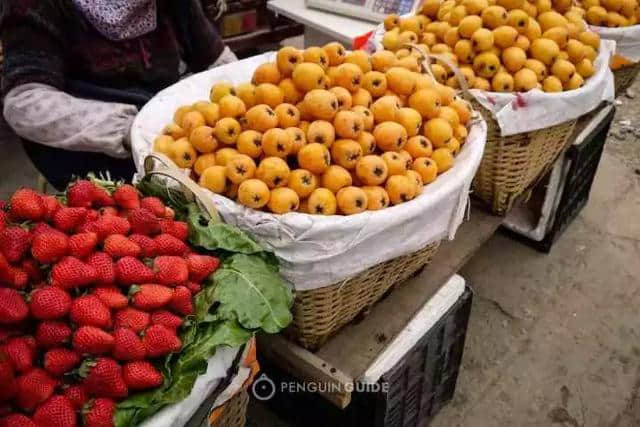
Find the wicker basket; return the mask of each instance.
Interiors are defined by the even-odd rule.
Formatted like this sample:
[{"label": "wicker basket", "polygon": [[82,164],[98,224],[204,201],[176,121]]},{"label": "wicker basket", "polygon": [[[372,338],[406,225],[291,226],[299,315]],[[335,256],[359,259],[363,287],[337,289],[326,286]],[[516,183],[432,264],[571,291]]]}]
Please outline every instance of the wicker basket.
[{"label": "wicker basket", "polygon": [[247,391],[243,389],[233,397],[224,405],[222,414],[211,424],[211,427],[245,427],[247,409],[249,401],[249,395]]},{"label": "wicker basket", "polygon": [[615,93],[616,97],[624,93],[632,84],[640,71],[640,62],[632,64],[613,71],[615,84]]},{"label": "wicker basket", "polygon": [[288,337],[308,349],[315,350],[327,341],[329,337],[350,322],[360,314],[366,314],[373,304],[379,300],[390,290],[408,279],[429,263],[439,247],[439,241],[416,252],[396,258],[374,266],[354,277],[329,286],[317,289],[297,292],[293,309],[294,318],[291,326],[284,332]]},{"label": "wicker basket", "polygon": [[571,143],[570,137],[577,120],[573,120],[545,129],[504,137],[500,133],[500,127],[491,112],[487,110],[474,100],[474,108],[482,112],[488,126],[486,147],[484,155],[472,185],[474,195],[487,204],[495,214],[504,215],[509,211],[517,198],[534,186],[538,179],[546,173],[560,155]]}]

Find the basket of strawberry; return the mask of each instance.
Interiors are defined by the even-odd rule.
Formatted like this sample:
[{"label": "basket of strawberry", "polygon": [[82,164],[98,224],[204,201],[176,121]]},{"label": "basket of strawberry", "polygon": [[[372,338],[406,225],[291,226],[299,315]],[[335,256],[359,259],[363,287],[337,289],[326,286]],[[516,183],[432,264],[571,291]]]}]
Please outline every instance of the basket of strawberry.
[{"label": "basket of strawberry", "polygon": [[[149,420],[155,425],[184,425],[212,393],[222,393],[222,385],[238,372],[236,359],[256,331],[276,333],[290,322],[291,293],[281,280],[272,257],[242,232],[218,221],[216,213],[209,213],[177,191],[147,179],[139,184],[145,195],[135,186],[93,178],[74,181],[63,195],[50,196],[25,188],[16,191],[7,203],[0,206],[0,385],[0,426],[133,426]],[[181,405],[177,411],[161,411],[172,405]],[[209,368],[216,363],[218,376]]]}]

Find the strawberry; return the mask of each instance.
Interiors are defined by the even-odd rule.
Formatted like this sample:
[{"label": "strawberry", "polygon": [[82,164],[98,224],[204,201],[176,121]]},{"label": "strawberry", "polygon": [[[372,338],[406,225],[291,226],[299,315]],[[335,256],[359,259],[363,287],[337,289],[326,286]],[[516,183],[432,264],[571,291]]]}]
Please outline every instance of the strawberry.
[{"label": "strawberry", "polygon": [[63,390],[63,394],[68,398],[74,408],[78,410],[82,408],[89,399],[86,391],[84,386],[80,384],[76,384],[67,387]]},{"label": "strawberry", "polygon": [[123,285],[129,285],[137,283],[145,283],[152,282],[154,277],[154,272],[141,261],[136,258],[128,256],[129,257],[124,257],[118,260],[115,265],[115,273],[117,282]]},{"label": "strawberry", "polygon": [[182,325],[182,318],[166,310],[160,310],[152,313],[151,316],[151,324],[159,324],[164,326],[175,331]]},{"label": "strawberry", "polygon": [[173,293],[172,289],[161,285],[153,284],[143,284],[138,286],[136,285],[132,286],[129,293],[132,297],[132,305],[141,310],[149,312],[153,310],[161,308],[168,304],[172,299]]},{"label": "strawberry", "polygon": [[108,215],[114,216],[118,216],[118,209],[112,206],[105,206],[107,207],[100,208],[100,210],[99,211],[101,216],[110,216]]},{"label": "strawberry", "polygon": [[153,267],[154,277],[154,282],[165,285],[173,286],[184,283],[188,280],[189,272],[186,260],[180,257],[174,256],[159,256],[154,259]]},{"label": "strawberry", "polygon": [[33,291],[30,296],[29,306],[33,317],[40,320],[55,320],[63,317],[68,313],[71,306],[71,296],[63,289],[53,286],[47,286]]},{"label": "strawberry", "polygon": [[192,297],[191,293],[187,287],[183,286],[177,286],[174,290],[173,295],[169,304],[169,308],[173,311],[184,316],[187,316],[193,314],[194,310]]},{"label": "strawberry", "polygon": [[119,187],[114,191],[112,195],[116,203],[120,208],[127,209],[135,209],[140,207],[140,200],[138,192],[136,188],[131,185],[126,184]]},{"label": "strawberry", "polygon": [[157,249],[155,241],[150,237],[140,234],[133,234],[129,236],[130,240],[136,243],[140,246],[141,250],[141,256],[147,258],[154,258],[157,253]]},{"label": "strawberry", "polygon": [[157,255],[174,255],[181,256],[187,251],[188,247],[184,242],[169,234],[161,234],[153,238],[156,244],[157,250]]},{"label": "strawberry", "polygon": [[163,201],[156,197],[149,196],[141,199],[140,204],[141,208],[145,208],[152,212],[156,217],[160,218],[164,218],[166,208]]},{"label": "strawberry", "polygon": [[16,191],[10,199],[10,207],[9,212],[13,219],[19,222],[27,220],[30,221],[39,221],[45,216],[45,208],[40,195],[35,190],[24,188]]},{"label": "strawberry", "polygon": [[144,330],[150,323],[150,315],[147,313],[131,307],[128,307],[115,312],[115,320],[114,324],[115,328],[127,328],[131,329],[135,332],[138,333]]},{"label": "strawberry", "polygon": [[87,403],[82,411],[84,427],[114,427],[114,420],[113,420],[116,408],[116,402],[108,398],[97,398]]},{"label": "strawberry", "polygon": [[33,421],[38,425],[52,427],[76,427],[77,423],[75,410],[69,399],[62,395],[55,395],[51,397],[37,408],[33,415]]},{"label": "strawberry", "polygon": [[22,261],[20,265],[22,271],[26,273],[30,281],[35,283],[39,282],[43,280],[43,273],[38,264],[37,261],[31,258],[27,258]]},{"label": "strawberry", "polygon": [[21,372],[25,372],[31,369],[36,355],[35,348],[32,348],[24,337],[16,337],[8,340],[7,344],[4,347],[4,351],[16,371]]},{"label": "strawberry", "polygon": [[44,220],[49,221],[53,220],[53,218],[58,209],[62,206],[56,197],[49,195],[42,195],[41,198],[45,209]]},{"label": "strawberry", "polygon": [[203,281],[211,275],[218,267],[220,263],[218,258],[212,256],[193,254],[191,254],[186,257],[189,271],[189,278],[190,280],[198,283]]},{"label": "strawberry", "polygon": [[65,289],[71,289],[77,287],[84,287],[96,281],[98,277],[96,269],[75,257],[67,256],[52,267],[51,274],[51,281],[52,285]]},{"label": "strawberry", "polygon": [[31,236],[33,237],[37,236],[37,235],[45,232],[58,231],[47,223],[45,222],[37,222],[31,229]]},{"label": "strawberry", "polygon": [[169,234],[177,238],[182,241],[186,241],[188,237],[188,226],[185,222],[170,220],[161,221],[160,228],[161,226],[161,233]]},{"label": "strawberry", "polygon": [[141,253],[141,249],[139,245],[123,235],[115,234],[109,236],[105,239],[103,248],[106,253],[114,258],[120,258],[129,256],[132,257],[138,257]]},{"label": "strawberry", "polygon": [[176,332],[162,325],[157,324],[149,326],[146,330],[143,338],[143,342],[147,351],[147,355],[152,358],[164,356],[173,352],[179,351],[182,345],[180,338],[176,334]]},{"label": "strawberry", "polygon": [[29,249],[31,242],[31,237],[29,232],[20,227],[14,226],[10,226],[0,232],[0,251],[9,263],[15,263],[21,260]]},{"label": "strawberry", "polygon": [[112,352],[113,359],[128,361],[129,360],[137,360],[144,359],[146,354],[146,350],[140,338],[133,330],[126,328],[118,328],[113,332],[114,340],[114,346]]},{"label": "strawberry", "polygon": [[86,180],[79,180],[69,186],[66,192],[68,206],[73,207],[79,207],[90,208],[96,196],[96,185],[90,181]]},{"label": "strawberry", "polygon": [[163,384],[164,380],[163,376],[150,362],[142,360],[132,361],[125,364],[122,369],[124,380],[130,390],[144,390],[157,387]]},{"label": "strawberry", "polygon": [[37,405],[46,400],[52,395],[57,384],[57,381],[51,377],[45,370],[38,368],[33,368],[25,374],[17,378],[16,387],[16,402],[19,407],[26,410],[34,409]]},{"label": "strawberry", "polygon": [[108,329],[111,327],[112,320],[109,308],[95,295],[86,295],[74,299],[71,305],[70,313],[69,317],[71,321],[80,326],[94,326],[99,328]]},{"label": "strawberry", "polygon": [[160,231],[160,220],[156,217],[152,211],[144,208],[138,208],[130,211],[127,216],[130,223],[132,232],[137,234],[150,235],[158,234]]},{"label": "strawberry", "polygon": [[38,324],[36,331],[35,338],[38,346],[46,349],[60,346],[70,341],[72,333],[70,326],[66,322],[56,321],[43,321]]},{"label": "strawberry", "polygon": [[175,217],[175,212],[172,208],[168,207],[165,207],[165,212],[163,218],[167,219],[168,220],[173,220]]},{"label": "strawberry", "polygon": [[0,419],[0,427],[39,427],[36,423],[32,421],[32,419],[22,414],[14,413]]},{"label": "strawberry", "polygon": [[100,186],[96,186],[94,197],[94,206],[101,208],[104,207],[112,207],[116,204],[113,198],[106,189]]},{"label": "strawberry", "polygon": [[95,269],[97,273],[97,278],[96,283],[99,285],[110,285],[114,283],[116,279],[115,270],[115,266],[111,257],[103,252],[95,252],[87,257],[86,262],[87,264]]},{"label": "strawberry", "polygon": [[9,221],[7,213],[4,210],[0,209],[0,231],[4,230],[7,226],[7,224]]},{"label": "strawberry", "polygon": [[95,251],[94,250],[98,242],[98,237],[96,233],[92,232],[86,232],[73,235],[69,238],[69,253],[73,256],[80,259],[85,258]]},{"label": "strawberry", "polygon": [[128,304],[128,300],[126,296],[122,293],[118,287],[114,286],[106,286],[102,287],[97,287],[93,289],[92,293],[101,300],[103,304],[107,306],[110,309],[120,309],[126,307]]},{"label": "strawberry", "polygon": [[15,376],[14,369],[7,355],[2,351],[0,351],[0,383],[3,387],[0,387],[0,402],[4,402],[10,399],[15,395],[16,391],[16,381]]},{"label": "strawberry", "polygon": [[6,283],[11,287],[15,289],[21,289],[25,288],[28,282],[29,278],[28,273],[21,268],[9,266],[4,278]]},{"label": "strawberry", "polygon": [[201,291],[202,287],[200,284],[191,281],[187,281],[184,285],[185,286],[189,289],[192,295],[196,295],[197,293]]},{"label": "strawberry", "polygon": [[83,383],[86,389],[89,394],[98,397],[125,398],[128,394],[128,390],[125,382],[122,376],[122,369],[115,360],[106,357],[102,357],[95,360],[88,359],[84,361],[80,369],[80,374],[84,379]]},{"label": "strawberry", "polygon": [[40,233],[33,238],[31,252],[34,258],[42,264],[50,264],[56,262],[67,254],[69,247],[69,239],[66,234],[53,229],[52,231]]},{"label": "strawberry", "polygon": [[114,340],[112,335],[98,328],[91,326],[82,326],[75,331],[72,341],[73,348],[82,354],[90,354],[95,355],[104,354],[110,352],[114,344]]},{"label": "strawberry", "polygon": [[0,288],[0,324],[10,325],[19,323],[26,319],[29,313],[29,308],[21,295],[16,290],[7,288]]},{"label": "strawberry", "polygon": [[64,206],[57,210],[53,217],[54,227],[61,231],[70,232],[79,226],[84,223],[87,213],[87,209],[80,207],[64,207]]},{"label": "strawberry", "polygon": [[61,376],[70,371],[80,363],[81,359],[79,355],[75,351],[65,348],[55,348],[47,351],[44,355],[43,367],[46,371],[55,377]]}]

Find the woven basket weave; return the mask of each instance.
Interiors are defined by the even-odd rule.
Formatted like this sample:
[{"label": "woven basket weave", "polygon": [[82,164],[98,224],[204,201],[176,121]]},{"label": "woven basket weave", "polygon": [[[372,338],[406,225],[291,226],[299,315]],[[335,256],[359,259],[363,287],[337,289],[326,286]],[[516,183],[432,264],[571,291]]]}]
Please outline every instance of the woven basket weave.
[{"label": "woven basket weave", "polygon": [[249,396],[247,391],[243,389],[229,400],[224,406],[224,410],[220,416],[215,422],[211,424],[211,427],[245,427],[247,409],[249,401]]},{"label": "woven basket weave", "polygon": [[296,296],[293,309],[293,321],[291,325],[285,332],[287,336],[309,350],[316,350],[323,344],[336,332],[355,318],[360,314],[366,314],[373,304],[382,298],[388,291],[410,278],[423,267],[430,263],[439,246],[439,242],[431,244],[419,251],[390,260],[374,266],[354,277],[332,285],[318,289],[296,292]]},{"label": "woven basket weave", "polygon": [[616,97],[624,93],[632,84],[640,71],[640,62],[638,62],[633,64],[613,71],[615,84],[615,95]]},{"label": "woven basket weave", "polygon": [[473,194],[487,204],[495,214],[504,215],[509,211],[518,197],[534,186],[538,179],[548,171],[558,157],[571,143],[570,137],[577,120],[573,120],[545,129],[504,137],[500,133],[500,127],[490,111],[481,106],[478,102],[473,100],[474,108],[482,112],[488,127],[485,151],[480,165],[472,184]]}]

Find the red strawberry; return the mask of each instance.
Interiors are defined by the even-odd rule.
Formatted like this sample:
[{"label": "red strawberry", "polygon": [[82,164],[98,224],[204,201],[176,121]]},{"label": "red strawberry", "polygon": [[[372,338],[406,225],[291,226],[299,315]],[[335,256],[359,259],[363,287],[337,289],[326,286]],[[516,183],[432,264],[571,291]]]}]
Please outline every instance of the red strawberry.
[{"label": "red strawberry", "polygon": [[114,216],[118,216],[118,209],[112,206],[108,206],[100,209],[100,215],[102,216],[106,216],[110,215]]},{"label": "red strawberry", "polygon": [[71,297],[65,290],[54,286],[48,286],[34,290],[31,294],[29,304],[32,316],[40,320],[52,320],[64,317],[68,312],[71,307]]},{"label": "red strawberry", "polygon": [[172,289],[161,285],[153,284],[144,284],[137,286],[137,285],[130,287],[130,295],[132,295],[132,305],[141,310],[149,312],[153,310],[161,308],[169,303],[172,299],[173,291]]},{"label": "red strawberry", "polygon": [[0,231],[4,230],[6,227],[9,220],[6,212],[0,208]]},{"label": "red strawberry", "polygon": [[144,330],[150,323],[150,315],[147,313],[131,307],[128,307],[115,312],[115,320],[114,324],[115,328],[127,328],[131,329],[135,332],[138,333]]},{"label": "red strawberry", "polygon": [[182,241],[186,241],[188,236],[188,226],[185,222],[170,220],[161,221],[161,232],[172,235]]},{"label": "red strawberry", "polygon": [[154,259],[153,268],[153,272],[155,273],[154,282],[166,285],[174,285],[181,284],[187,281],[189,274],[187,262],[183,258],[175,256],[159,256]]},{"label": "red strawberry", "polygon": [[62,395],[55,395],[51,397],[37,408],[33,415],[33,421],[40,426],[55,427],[76,427],[77,423],[75,410],[69,399]]},{"label": "red strawberry", "polygon": [[122,369],[124,380],[130,390],[143,390],[158,387],[164,383],[164,376],[148,361],[139,360],[126,363]]},{"label": "red strawberry", "polygon": [[113,420],[116,408],[116,402],[108,398],[97,398],[86,404],[82,411],[84,426],[87,427],[114,427],[114,420]]},{"label": "red strawberry", "polygon": [[156,324],[157,325],[152,325],[146,329],[143,339],[143,342],[147,351],[147,356],[153,358],[163,356],[180,350],[182,345],[180,338],[176,334],[176,332],[162,325]]},{"label": "red strawberry", "polygon": [[98,242],[98,237],[96,233],[92,232],[86,232],[73,235],[69,238],[69,249],[70,255],[81,259],[86,257],[93,253],[96,246]]},{"label": "red strawberry", "polygon": [[218,258],[212,256],[193,254],[191,254],[186,257],[189,271],[189,278],[190,280],[198,283],[203,281],[211,275],[218,267],[220,263]]},{"label": "red strawberry", "polygon": [[196,295],[197,293],[201,291],[202,287],[200,284],[191,281],[187,281],[184,285],[185,286],[189,289],[192,295]]},{"label": "red strawberry", "polygon": [[33,368],[23,375],[17,378],[16,389],[16,402],[21,409],[30,410],[36,407],[39,403],[43,402],[52,395],[57,384],[56,380],[49,376],[45,370],[38,368]]},{"label": "red strawberry", "polygon": [[33,238],[31,252],[34,258],[42,264],[50,264],[56,262],[67,254],[69,247],[69,239],[66,234],[63,233],[56,230],[40,233]]},{"label": "red strawberry", "polygon": [[29,278],[27,272],[22,269],[17,267],[9,266],[5,274],[4,281],[11,287],[15,289],[21,289],[25,288],[28,282]]},{"label": "red strawberry", "polygon": [[46,371],[55,377],[61,376],[70,371],[80,363],[81,359],[79,355],[75,351],[65,348],[55,348],[46,352],[44,356],[43,366]]},{"label": "red strawberry", "polygon": [[118,328],[113,332],[114,340],[114,346],[112,352],[113,357],[118,360],[137,360],[144,359],[146,354],[146,350],[140,338],[133,330],[126,328]]},{"label": "red strawberry", "polygon": [[80,375],[85,378],[83,383],[86,389],[89,394],[98,397],[125,398],[128,393],[127,387],[122,376],[122,369],[115,360],[106,357],[102,357],[95,360],[87,359],[82,365],[80,369]]},{"label": "red strawberry", "polygon": [[135,209],[140,207],[140,200],[139,195],[136,188],[131,185],[126,184],[119,187],[114,191],[113,196],[115,201],[118,206],[124,209]]},{"label": "red strawberry", "polygon": [[69,289],[86,286],[96,281],[98,277],[96,269],[75,257],[67,256],[53,266],[51,273],[51,281],[52,285],[65,289]]},{"label": "red strawberry", "polygon": [[136,243],[140,246],[141,250],[141,256],[147,258],[152,258],[156,256],[157,252],[156,243],[152,238],[145,235],[139,234],[133,234],[129,236],[130,240]]},{"label": "red strawberry", "polygon": [[45,208],[40,195],[35,190],[24,188],[23,189],[17,190],[10,199],[10,208],[9,212],[14,219],[18,221],[23,221],[27,220],[32,221],[39,221],[45,216]]},{"label": "red strawberry", "polygon": [[123,285],[129,285],[139,283],[145,283],[152,282],[154,277],[154,272],[141,261],[133,257],[123,257],[116,262],[115,269],[116,278],[117,282]]},{"label": "red strawberry", "polygon": [[114,342],[113,336],[101,329],[91,326],[82,326],[75,331],[72,341],[73,348],[82,354],[90,354],[95,355],[104,354],[110,352],[113,346]]},{"label": "red strawberry", "polygon": [[115,201],[112,197],[107,190],[100,186],[96,186],[94,197],[94,202],[93,204],[97,207],[110,207],[115,206]]},{"label": "red strawberry", "polygon": [[157,255],[183,255],[187,251],[188,247],[184,242],[169,234],[161,234],[153,238],[156,244],[157,250]]},{"label": "red strawberry", "polygon": [[68,206],[73,207],[80,207],[89,208],[91,207],[96,195],[96,188],[95,184],[87,180],[79,180],[69,186],[66,192]]},{"label": "red strawberry", "polygon": [[45,222],[39,222],[34,225],[31,229],[31,233],[32,237],[38,236],[37,235],[45,232],[58,231]]},{"label": "red strawberry", "polygon": [[97,278],[96,283],[100,285],[110,285],[114,283],[116,279],[115,270],[115,266],[111,257],[103,252],[95,252],[87,257],[86,262],[87,264],[95,269],[97,273]]},{"label": "red strawberry", "polygon": [[79,207],[64,207],[64,206],[57,210],[53,217],[53,221],[54,225],[59,231],[70,232],[78,227],[85,222],[85,219],[87,215],[87,209]]},{"label": "red strawberry", "polygon": [[32,421],[32,419],[22,414],[14,413],[0,419],[0,427],[39,427],[36,423]]},{"label": "red strawberry", "polygon": [[22,261],[20,266],[23,271],[27,274],[29,280],[35,283],[42,281],[43,277],[43,273],[38,264],[37,261],[31,258],[29,258]]},{"label": "red strawberry", "polygon": [[99,240],[103,240],[110,235],[115,234],[120,234],[125,235],[129,234],[131,227],[129,222],[126,218],[122,218],[118,216],[112,215],[103,215],[97,220],[95,225]]},{"label": "red strawberry", "polygon": [[32,368],[35,355],[35,349],[31,347],[31,346],[24,337],[16,337],[8,340],[7,344],[4,347],[4,351],[11,362],[15,370],[19,372],[26,372]]},{"label": "red strawberry", "polygon": [[164,218],[166,208],[162,200],[156,197],[148,196],[150,197],[145,197],[140,200],[140,207],[147,209],[152,212],[156,217],[160,218]]},{"label": "red strawberry", "polygon": [[120,309],[126,307],[128,304],[128,300],[126,296],[122,293],[118,287],[114,286],[106,286],[104,287],[97,287],[93,289],[93,294],[99,298],[108,308],[113,309]]},{"label": "red strawberry", "polygon": [[141,249],[139,245],[123,235],[114,234],[107,237],[104,242],[104,250],[106,253],[114,258],[120,258],[128,256],[137,257],[141,255]]},{"label": "red strawberry", "polygon": [[172,208],[168,207],[166,207],[165,210],[164,218],[168,220],[173,220],[175,217],[175,212]]},{"label": "red strawberry", "polygon": [[159,324],[164,326],[175,331],[182,325],[182,318],[166,310],[159,310],[151,314],[151,324]]},{"label": "red strawberry", "polygon": [[57,211],[61,206],[61,205],[57,198],[53,196],[49,195],[42,195],[41,198],[45,208],[44,220],[51,221],[53,217]]},{"label": "red strawberry", "polygon": [[16,383],[14,369],[8,357],[4,352],[0,351],[0,383],[3,387],[0,387],[0,402],[4,402],[10,399],[15,395],[16,391]]},{"label": "red strawberry", "polygon": [[110,328],[112,321],[109,309],[96,295],[86,295],[74,299],[71,305],[70,313],[69,317],[71,321],[80,326],[93,326],[105,329]]},{"label": "red strawberry", "polygon": [[158,234],[160,231],[160,222],[153,212],[144,208],[140,208],[129,211],[128,215],[128,219],[131,225],[131,229],[133,233],[148,235]]},{"label": "red strawberry", "polygon": [[10,325],[22,322],[29,315],[29,308],[21,295],[16,290],[7,288],[0,288],[0,324]]},{"label": "red strawberry", "polygon": [[183,286],[177,286],[174,290],[173,295],[169,304],[169,308],[175,312],[184,316],[187,316],[193,314],[194,310],[192,297],[191,293],[187,287]]},{"label": "red strawberry", "polygon": [[85,389],[83,385],[79,384],[75,384],[65,388],[63,391],[63,393],[70,401],[74,408],[78,410],[82,408],[89,398]]},{"label": "red strawberry", "polygon": [[72,334],[72,330],[66,322],[56,321],[43,321],[38,324],[35,337],[38,346],[44,348],[52,348],[63,345],[68,342]]},{"label": "red strawberry", "polygon": [[0,251],[9,263],[16,263],[24,256],[29,249],[31,242],[31,237],[29,232],[20,227],[14,226],[6,228],[0,232]]}]

